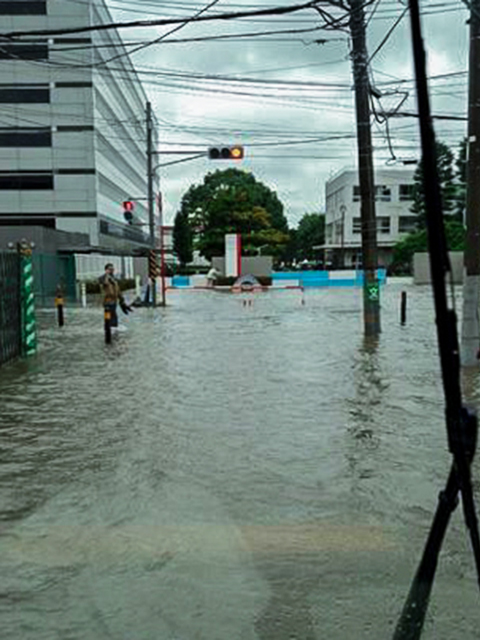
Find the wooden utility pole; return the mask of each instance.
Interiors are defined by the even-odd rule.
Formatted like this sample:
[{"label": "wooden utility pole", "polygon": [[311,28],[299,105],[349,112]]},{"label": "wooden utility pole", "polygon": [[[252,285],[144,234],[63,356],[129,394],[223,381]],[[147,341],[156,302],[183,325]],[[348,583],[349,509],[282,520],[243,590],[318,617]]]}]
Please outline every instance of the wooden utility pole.
[{"label": "wooden utility pole", "polygon": [[471,0],[470,23],[469,81],[468,102],[468,132],[466,178],[467,186],[466,209],[466,223],[467,231],[464,257],[465,277],[463,289],[463,314],[461,344],[461,361],[463,366],[472,366],[479,363],[477,356],[480,345],[479,314],[480,270],[480,83],[479,79],[480,67],[480,0]]},{"label": "wooden utility pole", "polygon": [[374,336],[379,334],[381,330],[380,321],[380,291],[377,276],[377,252],[376,229],[375,196],[369,102],[370,94],[370,88],[368,74],[368,57],[366,45],[366,33],[365,20],[362,0],[349,0],[350,10],[350,18],[349,23],[352,40],[352,58],[355,94],[360,195],[361,199],[361,229],[364,278],[363,294],[364,304],[364,332],[366,336]]}]

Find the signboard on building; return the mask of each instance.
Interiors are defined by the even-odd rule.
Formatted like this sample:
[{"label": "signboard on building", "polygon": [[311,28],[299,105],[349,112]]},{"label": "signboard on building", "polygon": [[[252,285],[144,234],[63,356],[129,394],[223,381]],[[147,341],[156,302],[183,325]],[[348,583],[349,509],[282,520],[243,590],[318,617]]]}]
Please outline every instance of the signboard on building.
[{"label": "signboard on building", "polygon": [[238,277],[241,273],[241,234],[225,234],[225,273],[226,277]]}]

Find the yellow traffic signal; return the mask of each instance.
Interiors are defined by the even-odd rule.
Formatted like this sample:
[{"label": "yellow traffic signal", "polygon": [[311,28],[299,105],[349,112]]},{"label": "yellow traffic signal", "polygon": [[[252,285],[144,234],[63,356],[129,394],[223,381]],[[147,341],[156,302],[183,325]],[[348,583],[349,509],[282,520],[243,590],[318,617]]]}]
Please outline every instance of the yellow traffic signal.
[{"label": "yellow traffic signal", "polygon": [[241,145],[231,145],[229,146],[222,146],[210,147],[208,150],[208,158],[211,160],[239,160],[243,159],[244,155],[244,147]]}]

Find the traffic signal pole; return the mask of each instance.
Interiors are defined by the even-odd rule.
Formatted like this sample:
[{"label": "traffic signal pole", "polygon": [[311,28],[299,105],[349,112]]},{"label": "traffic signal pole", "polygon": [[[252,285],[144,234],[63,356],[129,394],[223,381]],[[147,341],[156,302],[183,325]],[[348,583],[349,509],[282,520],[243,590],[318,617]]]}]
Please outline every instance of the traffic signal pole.
[{"label": "traffic signal pole", "polygon": [[365,336],[377,336],[380,332],[380,311],[379,288],[377,276],[377,252],[375,198],[372,143],[371,135],[369,99],[368,57],[366,45],[366,32],[364,12],[362,0],[349,0],[350,8],[350,18],[349,23],[352,41],[352,58],[355,94],[360,195],[361,199],[361,226],[362,248],[364,279],[363,291],[364,309],[364,330]]},{"label": "traffic signal pole", "polygon": [[[148,195],[147,193],[148,201],[149,227],[150,246],[152,250],[155,250],[154,203],[153,181],[154,177],[153,166],[153,128],[151,103],[148,101],[146,105],[146,118],[147,140],[147,161]],[[154,308],[156,305],[156,277],[151,277],[152,295],[152,301]]]}]

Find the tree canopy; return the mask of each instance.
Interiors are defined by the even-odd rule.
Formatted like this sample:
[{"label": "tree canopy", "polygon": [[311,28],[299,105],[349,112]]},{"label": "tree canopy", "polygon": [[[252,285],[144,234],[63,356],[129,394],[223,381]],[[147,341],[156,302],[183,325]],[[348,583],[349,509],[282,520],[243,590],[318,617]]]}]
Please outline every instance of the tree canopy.
[{"label": "tree canopy", "polygon": [[[457,195],[457,187],[455,183],[454,159],[454,154],[448,146],[444,142],[436,141],[437,168],[441,191],[443,210],[445,214],[453,213],[455,207]],[[423,185],[423,164],[421,160],[413,176],[414,186],[413,202],[410,210],[417,215],[417,225],[418,229],[422,229],[426,227],[425,206],[425,201]]]},{"label": "tree canopy", "polygon": [[[391,266],[392,270],[399,272],[410,272],[414,253],[428,251],[428,241],[426,227],[408,235],[394,246],[393,253],[393,258]],[[448,251],[460,251],[464,250],[465,240],[465,228],[462,223],[452,219],[445,221],[445,231]]]},{"label": "tree canopy", "polygon": [[215,255],[224,255],[224,236],[228,233],[240,233],[242,237],[242,245],[244,254],[269,253],[277,256],[289,241],[288,225],[283,206],[275,192],[262,183],[256,180],[253,174],[234,168],[218,170],[205,176],[203,183],[199,185],[192,185],[182,197],[180,212],[187,217],[190,226],[195,236],[195,247],[208,259]]},{"label": "tree canopy", "polygon": [[303,215],[298,225],[296,236],[296,253],[298,259],[314,260],[319,254],[312,248],[324,244],[325,240],[325,215],[318,213],[308,213]]},{"label": "tree canopy", "polygon": [[187,215],[180,210],[175,217],[173,231],[173,249],[181,265],[185,265],[193,260],[193,239]]}]

